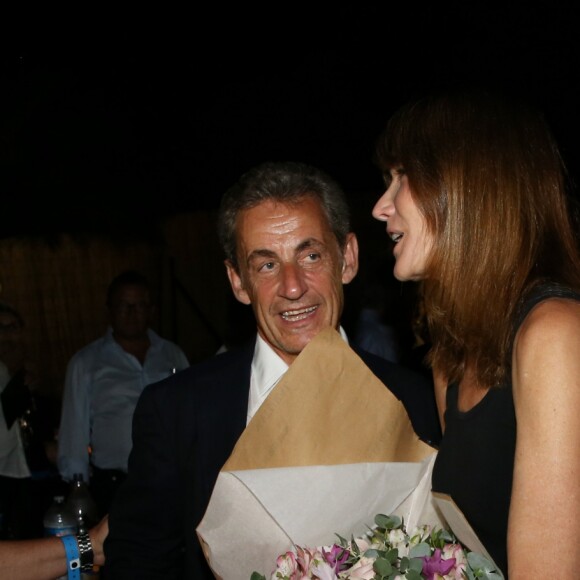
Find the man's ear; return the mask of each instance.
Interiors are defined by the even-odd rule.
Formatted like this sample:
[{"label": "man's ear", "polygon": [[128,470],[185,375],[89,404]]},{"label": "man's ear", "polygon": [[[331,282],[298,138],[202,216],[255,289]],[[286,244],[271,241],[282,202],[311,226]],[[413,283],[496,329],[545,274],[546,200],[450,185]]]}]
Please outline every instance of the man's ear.
[{"label": "man's ear", "polygon": [[358,241],[354,233],[350,232],[347,235],[343,253],[342,280],[342,284],[347,284],[354,279],[358,271]]},{"label": "man's ear", "polygon": [[251,304],[250,298],[245,288],[241,277],[236,268],[231,261],[227,260],[226,259],[225,264],[229,281],[233,292],[236,299],[242,303],[247,305]]}]

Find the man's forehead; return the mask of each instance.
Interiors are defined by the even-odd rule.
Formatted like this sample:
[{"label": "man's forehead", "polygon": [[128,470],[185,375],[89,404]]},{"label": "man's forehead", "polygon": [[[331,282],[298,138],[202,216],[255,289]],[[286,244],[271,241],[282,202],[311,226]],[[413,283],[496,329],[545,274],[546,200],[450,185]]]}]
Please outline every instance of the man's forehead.
[{"label": "man's forehead", "polygon": [[261,236],[293,234],[298,231],[309,230],[313,232],[319,232],[317,236],[321,241],[330,234],[334,236],[326,214],[319,200],[311,196],[305,196],[294,201],[284,202],[273,200],[266,200],[258,204],[240,211],[236,225],[236,235],[238,243],[243,243]]}]

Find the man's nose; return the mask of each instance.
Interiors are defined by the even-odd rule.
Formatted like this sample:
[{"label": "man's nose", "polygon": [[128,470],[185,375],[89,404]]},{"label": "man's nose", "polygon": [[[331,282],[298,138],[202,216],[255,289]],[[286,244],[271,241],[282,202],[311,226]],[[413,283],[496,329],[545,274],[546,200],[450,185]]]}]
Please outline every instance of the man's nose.
[{"label": "man's nose", "polygon": [[307,285],[305,277],[305,273],[299,265],[295,264],[286,264],[281,267],[280,277],[279,294],[286,298],[294,300],[298,299],[307,291]]}]

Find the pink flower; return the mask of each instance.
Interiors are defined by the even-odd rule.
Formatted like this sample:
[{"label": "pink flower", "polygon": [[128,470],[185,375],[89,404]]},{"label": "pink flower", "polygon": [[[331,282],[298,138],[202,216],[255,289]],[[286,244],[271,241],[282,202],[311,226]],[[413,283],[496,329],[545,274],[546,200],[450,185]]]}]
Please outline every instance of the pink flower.
[{"label": "pink flower", "polygon": [[322,560],[322,556],[317,549],[313,549],[297,546],[296,545],[297,559],[299,570],[305,574],[309,572],[312,562],[317,558]]},{"label": "pink flower", "polygon": [[446,544],[443,548],[442,552],[444,560],[455,559],[455,566],[453,570],[454,574],[453,578],[456,580],[464,580],[465,577],[463,572],[467,567],[467,560],[465,552],[463,548],[460,544]]},{"label": "pink flower", "polygon": [[445,575],[455,567],[455,559],[453,558],[446,560],[442,559],[441,554],[441,549],[436,549],[433,555],[428,557],[422,557],[423,563],[422,573],[425,575],[426,580],[436,580],[437,575]]},{"label": "pink flower", "polygon": [[337,580],[337,576],[333,567],[326,562],[319,560],[314,560],[311,566],[310,571],[313,575],[312,577],[321,580]]},{"label": "pink flower", "polygon": [[346,548],[342,548],[341,546],[334,544],[328,552],[323,548],[322,550],[325,562],[329,564],[336,573],[338,573],[344,570],[348,567],[345,563],[350,556],[350,552]]},{"label": "pink flower", "polygon": [[375,573],[373,567],[374,559],[363,556],[352,568],[347,571],[349,579],[370,580],[374,579]]},{"label": "pink flower", "polygon": [[370,549],[372,545],[368,540],[366,537],[364,538],[355,538],[354,541],[360,552],[364,553],[366,550]]},{"label": "pink flower", "polygon": [[272,574],[272,578],[277,578],[277,572],[283,577],[293,578],[298,570],[298,566],[296,558],[294,552],[289,551],[284,554],[279,556],[276,561],[276,570]]}]

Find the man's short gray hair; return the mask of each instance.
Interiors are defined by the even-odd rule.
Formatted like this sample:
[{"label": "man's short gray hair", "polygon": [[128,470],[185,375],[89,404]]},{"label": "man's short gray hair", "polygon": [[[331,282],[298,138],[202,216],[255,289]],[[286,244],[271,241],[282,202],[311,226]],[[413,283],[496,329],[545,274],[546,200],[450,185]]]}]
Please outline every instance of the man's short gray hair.
[{"label": "man's short gray hair", "polygon": [[226,257],[237,269],[237,247],[236,228],[238,216],[241,211],[252,208],[265,201],[272,201],[289,204],[295,203],[306,197],[311,197],[319,201],[340,247],[344,247],[350,228],[350,213],[344,192],[338,184],[324,172],[306,164],[294,162],[268,162],[248,170],[224,195],[221,202],[218,218],[218,235]]}]

